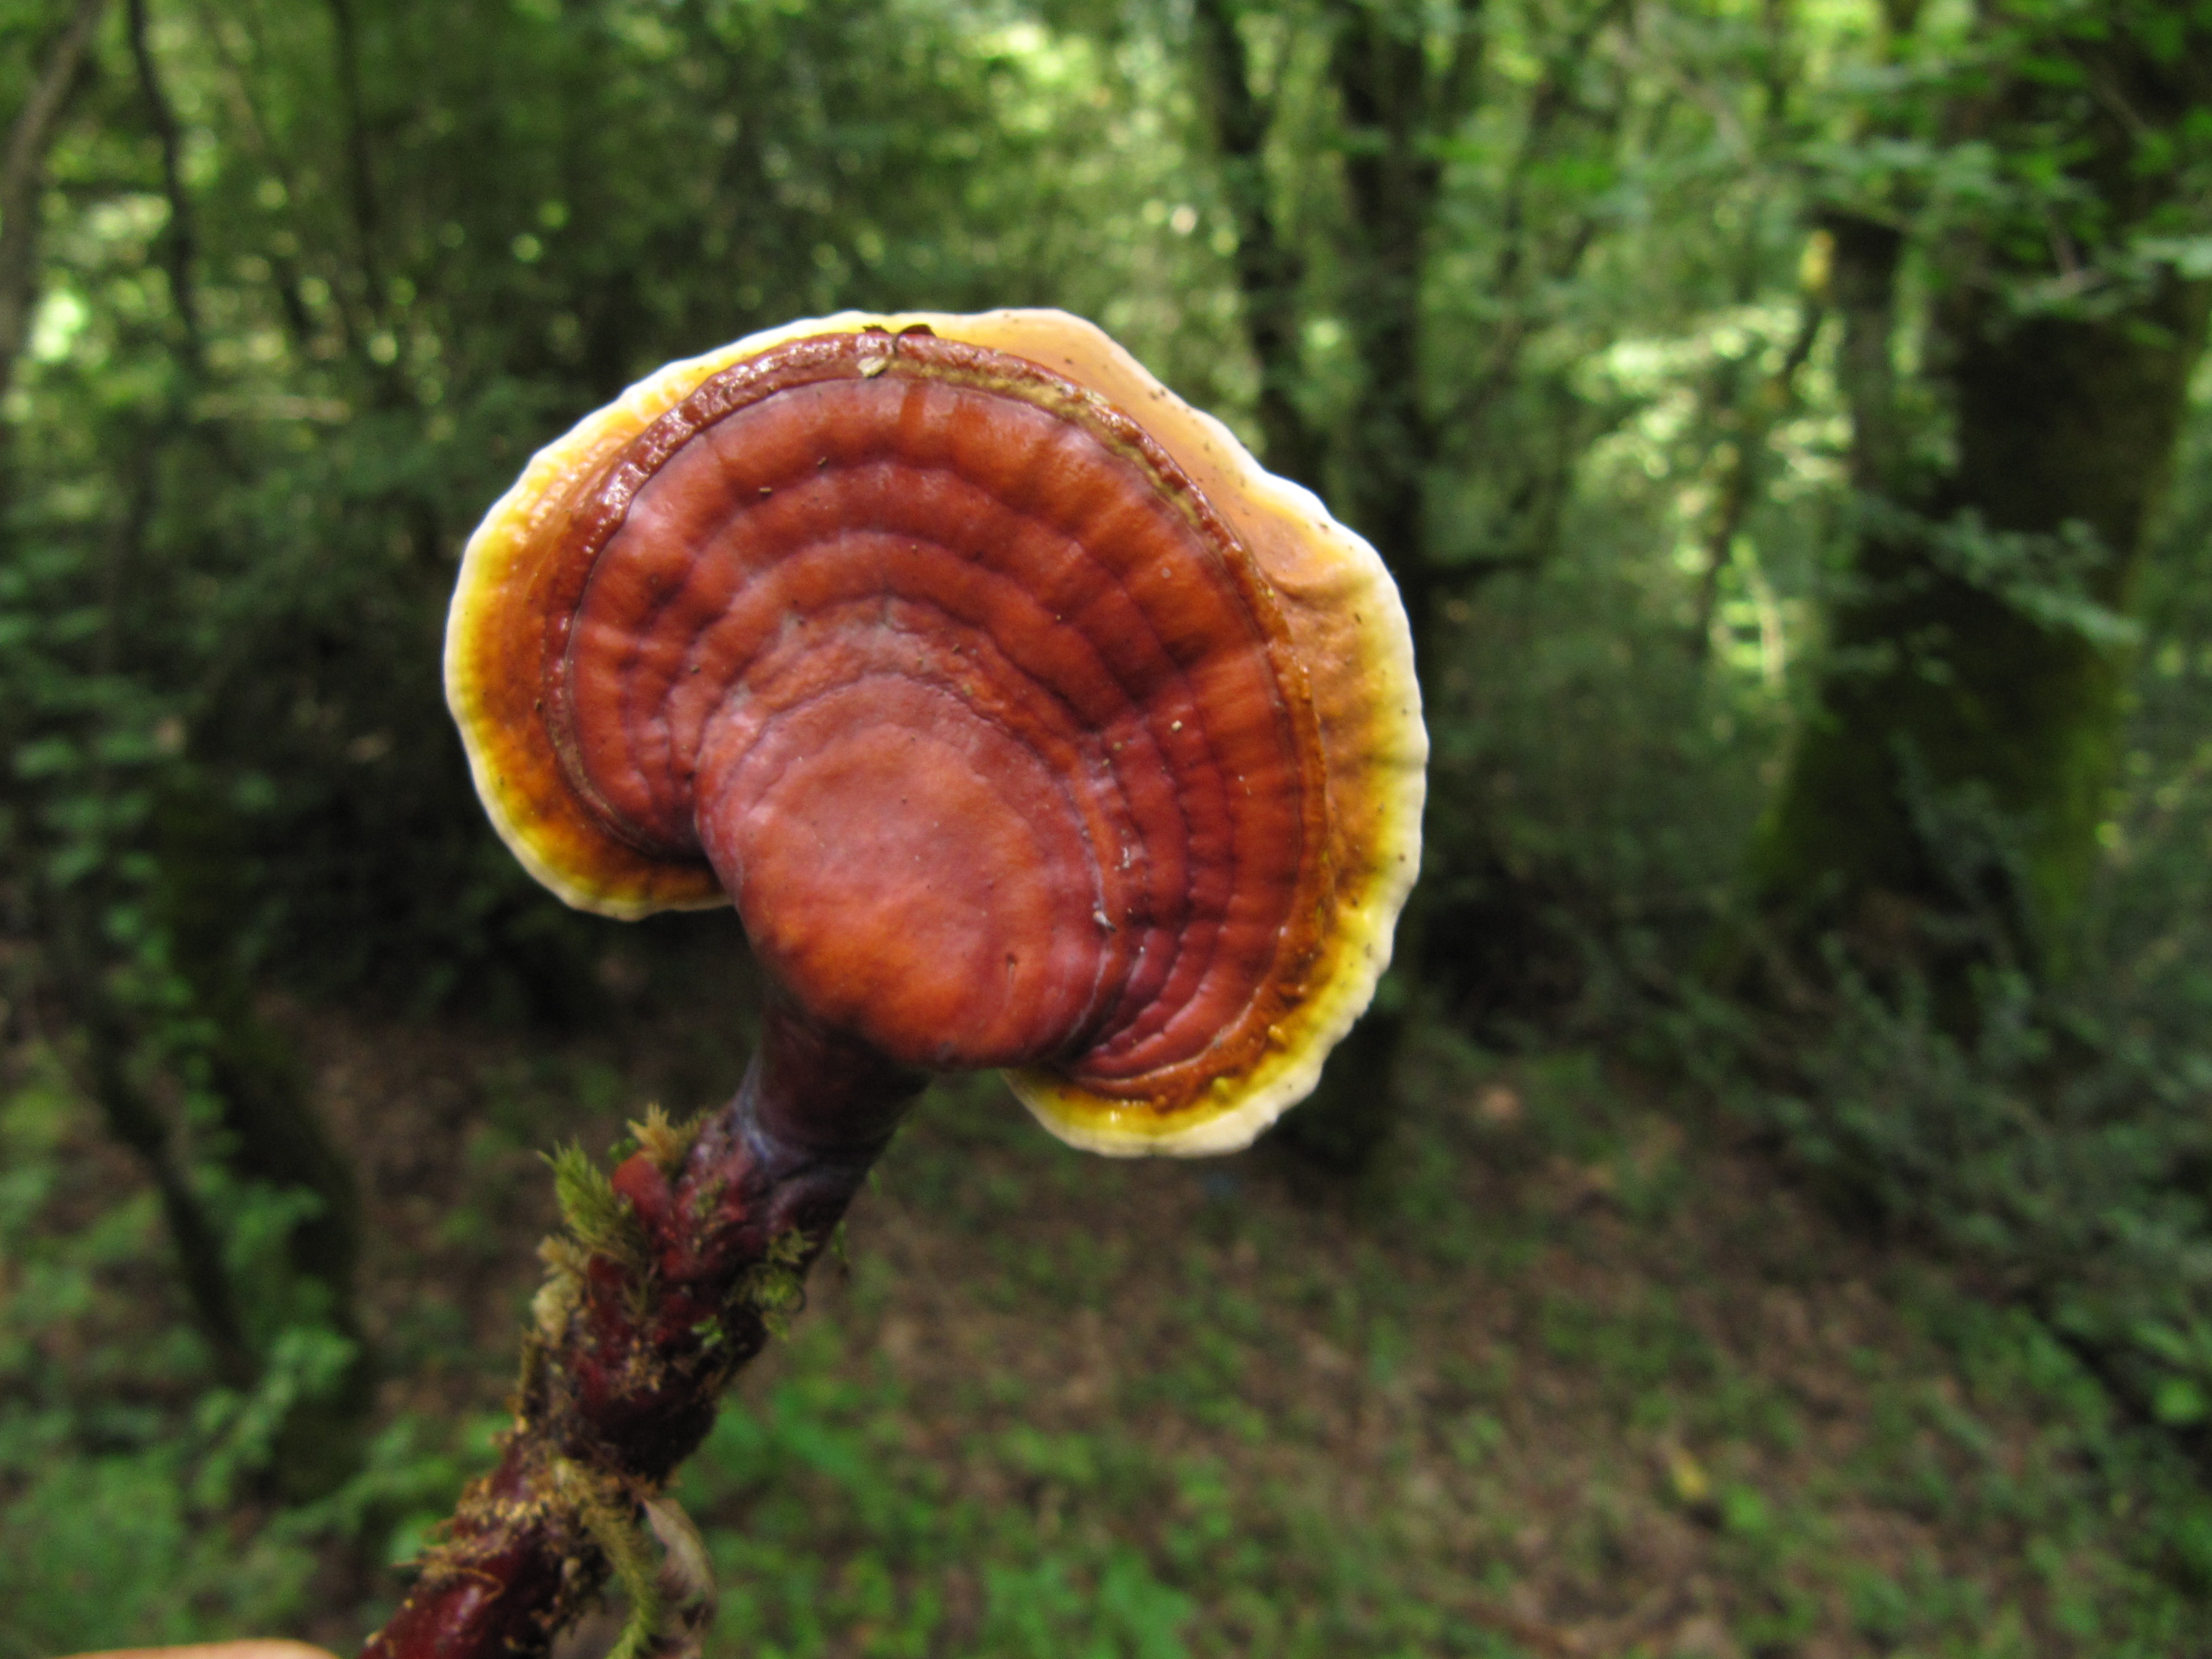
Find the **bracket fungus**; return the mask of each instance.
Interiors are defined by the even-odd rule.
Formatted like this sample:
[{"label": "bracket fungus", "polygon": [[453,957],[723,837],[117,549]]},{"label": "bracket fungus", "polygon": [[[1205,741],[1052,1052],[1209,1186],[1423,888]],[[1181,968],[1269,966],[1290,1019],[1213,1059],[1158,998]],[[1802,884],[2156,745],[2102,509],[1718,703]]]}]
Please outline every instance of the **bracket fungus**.
[{"label": "bracket fungus", "polygon": [[470,544],[448,633],[448,692],[493,820],[526,866],[570,903],[616,916],[735,901],[757,950],[809,1014],[902,1063],[933,1069],[1009,1066],[1015,1091],[1063,1139],[1109,1153],[1235,1149],[1310,1089],[1328,1048],[1368,1002],[1414,866],[1425,746],[1405,621],[1381,561],[1305,492],[1265,474],[1220,424],[1182,404],[1096,328],[1059,313],[1006,312],[975,317],[850,315],[791,325],[663,370],[540,454]]},{"label": "bracket fungus", "polygon": [[[441,1582],[520,1648],[539,1644],[580,1574],[521,1565],[513,1535],[537,1527],[541,1554],[621,1561],[588,1515],[643,1508],[711,1418],[713,1389],[760,1344],[746,1276],[776,1251],[803,1269],[928,1072],[996,1066],[1054,1135],[1109,1154],[1197,1153],[1238,1149],[1314,1085],[1327,1053],[1370,1000],[1416,866],[1426,747],[1404,611],[1379,557],[1304,489],[1267,475],[1219,422],[1184,405],[1095,326],[1054,311],[842,316],[792,325],[661,370],[540,453],[469,543],[447,632],[447,692],[490,817],[523,864],[570,904],[617,917],[732,902],[775,987],[760,1049],[738,1098],[681,1146],[648,1146],[612,1176],[642,1237],[599,1254],[541,1307],[516,1434],[380,1650],[467,1652],[431,1606]],[[588,1468],[597,1509],[541,1497]],[[490,1588],[536,1576],[494,1617]]]}]

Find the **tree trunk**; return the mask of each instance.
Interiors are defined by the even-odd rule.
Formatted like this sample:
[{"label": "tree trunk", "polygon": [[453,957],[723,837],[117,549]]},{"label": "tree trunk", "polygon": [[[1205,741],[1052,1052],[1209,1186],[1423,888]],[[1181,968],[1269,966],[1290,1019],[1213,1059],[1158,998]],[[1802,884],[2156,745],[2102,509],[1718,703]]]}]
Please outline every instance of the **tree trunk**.
[{"label": "tree trunk", "polygon": [[[2039,144],[2073,162],[2079,222],[1998,223],[1951,254],[1951,298],[1936,314],[1930,356],[1954,422],[1949,464],[1917,477],[1893,382],[1896,276],[1905,240],[1897,229],[1845,213],[1828,216],[1836,255],[1831,296],[1845,325],[1838,373],[1854,418],[1853,478],[1863,507],[1850,587],[1834,606],[1820,694],[1753,855],[1758,896],[1796,939],[1839,929],[1864,968],[1929,971],[1948,1017],[1971,1017],[1972,969],[1997,963],[2047,975],[2063,969],[2064,937],[2087,886],[2121,734],[2130,612],[2149,523],[2168,477],[2212,293],[2207,283],[2130,274],[2120,257],[2131,238],[2186,198],[2183,166],[2148,167],[2152,139],[2178,135],[2204,100],[2209,42],[2194,31],[2178,56],[2118,27],[2091,47],[2063,40],[2101,102],[2073,96],[2047,76],[2002,85],[1984,105],[1948,112],[1953,130],[2020,148]],[[2086,278],[2086,300],[2066,307],[2034,300],[2070,268]],[[2006,43],[2020,62],[2036,42],[2022,35]]]},{"label": "tree trunk", "polygon": [[105,0],[78,0],[10,125],[4,153],[0,153],[0,395],[7,392],[27,337],[39,293],[37,236],[46,161],[105,7]]},{"label": "tree trunk", "polygon": [[[1346,197],[1353,224],[1346,321],[1360,361],[1360,389],[1345,432],[1346,516],[1375,544],[1401,587],[1420,659],[1431,631],[1433,574],[1426,533],[1425,494],[1438,449],[1438,434],[1424,395],[1422,286],[1426,254],[1442,182],[1437,146],[1465,112],[1447,104],[1432,65],[1420,14],[1409,8],[1339,0],[1330,67],[1342,110]],[[1471,53],[1480,6],[1469,4],[1455,55]]]},{"label": "tree trunk", "polygon": [[175,1055],[213,1101],[222,1138],[211,1154],[234,1178],[273,1192],[306,1194],[311,1206],[284,1235],[283,1266],[290,1281],[263,1323],[327,1328],[351,1350],[333,1376],[292,1401],[276,1437],[271,1477],[277,1488],[294,1499],[313,1498],[333,1490],[356,1470],[364,1454],[379,1366],[358,1314],[356,1274],[362,1244],[362,1212],[353,1167],[322,1123],[306,1069],[289,1042],[261,1016],[234,939],[239,918],[251,907],[246,877],[235,855],[228,818],[190,784],[170,790],[154,814],[159,874],[152,909],[170,945],[171,971],[189,998],[195,1034],[188,1053]]},{"label": "tree trunk", "polygon": [[1297,400],[1304,377],[1300,352],[1299,292],[1304,263],[1284,237],[1273,209],[1265,155],[1272,110],[1252,89],[1249,59],[1231,0],[1194,0],[1193,16],[1203,96],[1220,155],[1224,190],[1238,235],[1235,266],[1249,338],[1260,374],[1256,409],[1267,465],[1275,471],[1319,492],[1323,489],[1326,446],[1322,436],[1304,416]]},{"label": "tree trunk", "polygon": [[2086,887],[2116,755],[2130,653],[2116,622],[2130,607],[2148,518],[2167,477],[2212,289],[2168,280],[2151,302],[2112,320],[2040,319],[2005,326],[1981,307],[1954,370],[1959,464],[1920,514],[1874,506],[1858,545],[1855,592],[1837,609],[1819,709],[1802,737],[1759,851],[1757,879],[1770,898],[1802,904],[1807,920],[1843,927],[1876,965],[1907,956],[1964,962],[2008,959],[2037,970],[2057,968],[2057,945]]}]

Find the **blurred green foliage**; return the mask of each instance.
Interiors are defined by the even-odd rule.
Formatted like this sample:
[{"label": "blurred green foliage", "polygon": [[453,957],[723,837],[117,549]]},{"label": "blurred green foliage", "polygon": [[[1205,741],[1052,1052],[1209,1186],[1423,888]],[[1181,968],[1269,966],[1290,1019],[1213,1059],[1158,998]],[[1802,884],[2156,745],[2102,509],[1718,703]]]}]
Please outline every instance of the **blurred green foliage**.
[{"label": "blurred green foliage", "polygon": [[[2073,1460],[2108,1483],[2021,1511],[2045,1541],[2113,1501],[2160,1516],[2087,1629],[2139,1589],[2153,1651],[2170,1585],[2212,1585],[2212,1529],[2124,1415],[2212,1444],[2212,422],[2201,383],[2138,576],[2086,599],[2057,541],[1965,546],[1982,591],[2097,648],[2125,689],[2116,775],[2094,789],[2094,866],[2044,976],[1987,960],[1967,1030],[1925,979],[1839,951],[1758,1006],[1711,982],[1712,942],[1740,927],[1742,861],[1806,724],[1867,514],[1865,374],[1887,364],[1900,467],[1930,477],[1956,459],[1942,321],[1990,260],[2019,314],[2108,319],[2154,283],[2212,279],[2200,190],[2130,216],[2080,167],[2112,27],[2198,72],[2185,8],[1586,0],[837,0],[149,1],[101,10],[7,233],[35,230],[0,428],[0,975],[10,1051],[0,1179],[0,1595],[22,1654],[291,1620],[331,1540],[374,1558],[427,1525],[468,1459],[473,1427],[400,1420],[294,1492],[275,1476],[300,1401],[360,1395],[365,1360],[339,1269],[349,1200],[310,1144],[283,1168],[253,1164],[252,1102],[304,1111],[296,1073],[254,1012],[258,987],[392,1010],[576,1024],[601,1011],[601,932],[538,894],[484,830],[439,700],[439,629],[463,538],[532,450],[648,368],[761,326],[837,308],[1058,304],[1097,318],[1191,399],[1220,411],[1370,529],[1417,593],[1437,765],[1418,948],[1390,993],[1412,1016],[1409,1091],[1438,1030],[1530,1054],[1598,1043],[1704,1085],[1851,1213],[1963,1259],[2002,1313],[1943,1312],[1973,1366],[2058,1398]],[[1279,1650],[1502,1651],[1494,1632],[1424,1623],[1383,1559],[1292,1504],[1273,1520],[1295,1570],[1245,1559],[1203,1467],[1012,1428],[968,1455],[1086,1501],[1179,1516],[1157,1550],[1108,1528],[1050,1548],[932,1489],[929,1462],[870,1437],[897,1402],[801,1364],[763,1411],[725,1423],[699,1491],[747,1522],[720,1532],[732,1638],[819,1651],[826,1604],[888,1651],[930,1651],[932,1578],[957,1547],[994,1562],[979,1592],[993,1653],[1203,1651],[1209,1607],[1265,1607],[1296,1577],[1322,1604],[1399,1610],[1250,1634]],[[1624,1411],[1685,1369],[1736,1400],[1674,1322],[1601,1318],[1562,1299],[1540,1324],[1556,1354],[1617,1379]],[[1679,1164],[1639,1162],[1572,1078],[1543,1089],[1545,1152],[1605,1166],[1628,1212],[1656,1227],[1683,1202]],[[1990,1616],[1941,1577],[1867,1571],[1848,1591],[1868,1643],[1929,1645]],[[1875,359],[1854,356],[1825,226],[1846,211],[1897,234],[1893,325]],[[1784,1581],[1822,1536],[1786,1500],[1723,1480],[1711,1511],[1746,1573]],[[88,1206],[54,1187],[82,1099],[99,1098],[161,1191]],[[1413,1123],[1387,1168],[1395,1217],[1452,1216],[1454,1160],[1518,1156]],[[0,0],[0,122],[31,107],[75,7]],[[2212,117],[2194,107],[2129,127],[2133,178],[2195,179]],[[1154,1401],[1226,1435],[1271,1431],[1218,1403],[1205,1368],[1237,1358],[1197,1338]],[[1525,1263],[1530,1237],[1459,1217],[1421,1247],[1468,1274]],[[1941,797],[1926,822],[1962,871],[1986,867],[2006,832]],[[2031,82],[2039,126],[2000,145],[1959,114],[1990,88]],[[1094,1295],[1110,1263],[1009,1261],[1055,1296]],[[1923,1399],[1895,1405],[1900,1460],[1942,1417]],[[99,1322],[118,1297],[167,1322],[131,1341]],[[878,1540],[825,1589],[821,1563],[860,1534]],[[1775,1590],[1765,1642],[1794,1641],[1794,1591]],[[191,1296],[149,1284],[182,1242]]]},{"label": "blurred green foliage", "polygon": [[[205,1639],[297,1625],[321,1600],[316,1580],[333,1542],[381,1555],[446,1513],[463,1475],[483,1461],[500,1419],[433,1424],[405,1417],[385,1425],[343,1486],[312,1503],[270,1505],[264,1484],[287,1413],[345,1360],[313,1327],[293,1327],[252,1388],[238,1389],[215,1375],[161,1262],[165,1252],[153,1194],[115,1180],[119,1155],[101,1146],[99,1122],[50,1055],[32,1055],[12,1071],[0,1121],[0,1650],[15,1659],[95,1647]],[[269,1219],[246,1216],[238,1232],[249,1237]]]}]

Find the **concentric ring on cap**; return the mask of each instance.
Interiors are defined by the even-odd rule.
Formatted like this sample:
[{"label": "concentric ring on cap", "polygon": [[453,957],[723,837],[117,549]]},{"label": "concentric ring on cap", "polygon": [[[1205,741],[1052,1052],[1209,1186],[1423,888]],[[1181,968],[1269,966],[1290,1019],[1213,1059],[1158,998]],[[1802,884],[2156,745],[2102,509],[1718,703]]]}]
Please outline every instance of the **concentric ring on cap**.
[{"label": "concentric ring on cap", "polygon": [[[1425,747],[1404,616],[1379,559],[1304,491],[1265,474],[1220,424],[1181,404],[1094,327],[1058,313],[1001,312],[976,317],[848,315],[792,325],[661,371],[540,453],[470,542],[448,633],[448,693],[493,821],[530,870],[572,904],[620,916],[723,902],[725,886],[696,835],[707,721],[750,718],[761,732],[822,696],[790,641],[810,628],[836,641],[836,672],[909,688],[915,732],[975,728],[944,753],[981,755],[1001,737],[1054,757],[1066,787],[1024,784],[1021,811],[1055,817],[1047,842],[1088,848],[1096,968],[1065,937],[1074,886],[1054,901],[1065,1014],[1047,1022],[1052,1048],[1011,1073],[1018,1094],[1062,1139],[1108,1152],[1201,1152],[1241,1146],[1313,1085],[1324,1054],[1370,998],[1416,862]],[[786,895],[818,884],[809,865],[745,895],[746,921],[774,963]],[[725,814],[732,884],[782,855],[751,835],[743,805]],[[602,567],[602,553],[650,520],[690,550]],[[632,701],[628,714],[578,721],[558,708],[592,682]],[[713,465],[739,494],[654,488],[665,468]],[[823,762],[810,758],[847,824],[854,765]],[[1139,554],[1171,545],[1204,576],[1141,568]],[[708,776],[769,775],[750,750],[714,760]],[[770,424],[773,400],[801,392],[822,409]],[[959,494],[948,546],[933,545],[931,514]],[[921,832],[892,816],[869,844],[905,846]],[[802,915],[786,975],[821,934]],[[889,914],[944,915],[901,890]],[[787,430],[826,453],[776,458]],[[1150,485],[1152,497],[1113,483],[1116,468]],[[1022,1020],[978,1018],[978,1031],[1013,1031]],[[995,1035],[975,1052],[1018,1060]],[[954,453],[979,434],[997,448]]]}]

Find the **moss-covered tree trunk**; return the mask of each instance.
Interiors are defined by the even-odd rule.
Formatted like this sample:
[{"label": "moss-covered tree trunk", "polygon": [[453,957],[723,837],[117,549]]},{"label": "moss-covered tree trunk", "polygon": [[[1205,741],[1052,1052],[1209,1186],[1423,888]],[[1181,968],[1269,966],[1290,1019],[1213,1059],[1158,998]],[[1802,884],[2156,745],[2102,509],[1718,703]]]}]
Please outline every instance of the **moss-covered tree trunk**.
[{"label": "moss-covered tree trunk", "polygon": [[2174,141],[2203,120],[2212,38],[2168,9],[2136,8],[2096,28],[2049,22],[1990,39],[2018,71],[1976,104],[1954,103],[1944,114],[1954,136],[1991,142],[2027,174],[2035,156],[2051,160],[2064,188],[2020,191],[2006,213],[1944,243],[1928,260],[1940,293],[1925,334],[1929,399],[1948,421],[1915,428],[1897,383],[1898,278],[1911,246],[1896,223],[1863,211],[1832,211],[1823,222],[1833,258],[1829,296],[1845,323],[1838,374],[1854,419],[1853,477],[1861,507],[1850,576],[1831,608],[1830,650],[1818,696],[1754,854],[1758,896],[1799,939],[1839,931],[1864,968],[1919,968],[1956,999],[1978,963],[2012,963],[2045,975],[2063,966],[2063,936],[2087,886],[2122,731],[2130,613],[2148,528],[2171,468],[2212,289],[2143,258],[2145,235],[2180,228],[2201,210]]},{"label": "moss-covered tree trunk", "polygon": [[1917,916],[1952,918],[1969,953],[2008,951],[2039,964],[2083,891],[2116,754],[2128,658],[2124,631],[2148,517],[2167,474],[2204,315],[2205,288],[2169,282],[2155,303],[2107,322],[2045,319],[1989,331],[1965,344],[1957,372],[1959,465],[1926,508],[1910,509],[1875,498],[1859,540],[1854,589],[1832,618],[1832,662],[1762,845],[1759,875],[1770,898],[1796,901],[1878,948]]}]

